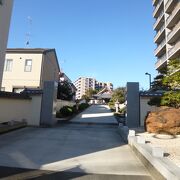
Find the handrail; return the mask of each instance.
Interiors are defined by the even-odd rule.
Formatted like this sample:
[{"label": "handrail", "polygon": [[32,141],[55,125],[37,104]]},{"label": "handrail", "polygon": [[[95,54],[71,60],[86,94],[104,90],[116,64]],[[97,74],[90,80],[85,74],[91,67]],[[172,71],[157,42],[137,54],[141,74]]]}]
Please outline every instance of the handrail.
[{"label": "handrail", "polygon": [[172,30],[168,33],[167,38],[169,40],[180,27],[180,21],[179,21]]},{"label": "handrail", "polygon": [[178,11],[180,8],[180,3],[178,3],[174,10],[172,12],[169,16],[166,21],[167,25],[168,25],[170,21],[171,21],[174,16]]},{"label": "handrail", "polygon": [[158,10],[160,6],[163,1],[164,0],[160,0],[160,1],[155,8],[153,12],[153,16],[157,13],[157,9]]},{"label": "handrail", "polygon": [[173,47],[169,49],[168,54],[169,58],[180,46],[180,39]]},{"label": "handrail", "polygon": [[157,47],[154,52],[155,52],[156,55],[158,51],[164,46],[166,42],[165,39],[157,46]]}]

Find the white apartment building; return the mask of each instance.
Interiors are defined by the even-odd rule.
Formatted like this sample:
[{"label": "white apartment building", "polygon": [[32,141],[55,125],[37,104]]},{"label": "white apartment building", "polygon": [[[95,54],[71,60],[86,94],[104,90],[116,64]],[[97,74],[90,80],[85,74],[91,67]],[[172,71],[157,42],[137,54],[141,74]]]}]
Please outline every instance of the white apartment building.
[{"label": "white apartment building", "polygon": [[180,58],[180,0],[153,0],[154,11],[153,12],[153,17],[155,18],[155,22],[153,26],[153,27],[156,32],[156,34],[154,38],[154,42],[157,44],[157,48],[155,49],[154,53],[157,58],[157,61],[155,65],[156,70],[160,72],[163,67],[167,66],[167,62],[172,59]]},{"label": "white apartment building", "polygon": [[5,56],[5,52],[7,45],[8,36],[10,23],[11,16],[13,4],[13,0],[0,0],[0,87],[1,89],[1,85],[2,79],[3,71]]},{"label": "white apartment building", "polygon": [[14,48],[12,49],[7,49],[6,52],[6,58],[4,66],[4,70],[1,90],[4,91],[13,92],[17,92],[17,93],[22,91],[26,88],[38,88],[43,89],[44,80],[45,81],[54,81],[59,82],[59,76],[60,70],[56,53],[55,49],[51,49],[31,48]]},{"label": "white apartment building", "polygon": [[85,96],[86,91],[90,89],[96,90],[100,90],[104,88],[105,87],[110,88],[108,89],[113,90],[113,84],[111,83],[98,82],[95,78],[83,77],[81,77],[77,79],[74,83],[75,86],[77,90],[76,93],[76,99],[81,99],[84,94]]},{"label": "white apartment building", "polygon": [[86,91],[92,88],[93,89],[95,89],[96,84],[96,80],[93,78],[81,77],[77,79],[74,83],[75,86],[77,90],[76,93],[76,99],[81,99],[84,94],[85,96]]}]

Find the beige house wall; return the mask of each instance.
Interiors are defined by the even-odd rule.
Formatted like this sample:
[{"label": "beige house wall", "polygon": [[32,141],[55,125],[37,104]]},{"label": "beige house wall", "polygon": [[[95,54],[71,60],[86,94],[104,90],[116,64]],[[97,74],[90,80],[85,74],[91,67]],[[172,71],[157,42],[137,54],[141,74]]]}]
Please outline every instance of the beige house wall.
[{"label": "beige house wall", "polygon": [[42,99],[41,95],[36,95],[38,96],[32,96],[32,99],[18,99],[4,98],[0,98],[0,123],[7,122],[12,121],[10,120],[19,121],[26,120],[27,124],[33,126],[39,126],[40,124],[41,103],[41,99]]},{"label": "beige house wall", "polygon": [[[2,87],[5,87],[5,91],[13,92],[12,91],[15,86],[16,87],[26,87],[35,88],[40,87],[41,71],[42,58],[42,54],[29,54],[23,53],[25,54],[17,53],[19,54],[8,53],[10,54],[6,54],[6,59],[12,59],[13,61],[12,67],[12,71],[4,71],[2,85]],[[27,59],[32,59],[32,68],[31,72],[26,72],[24,71],[25,65],[25,60]]]},{"label": "beige house wall", "polygon": [[7,45],[8,36],[10,23],[12,8],[13,4],[13,0],[4,0],[3,2],[2,0],[2,5],[0,5],[0,89],[1,87],[2,78],[3,72],[4,62],[5,56],[5,52]]}]

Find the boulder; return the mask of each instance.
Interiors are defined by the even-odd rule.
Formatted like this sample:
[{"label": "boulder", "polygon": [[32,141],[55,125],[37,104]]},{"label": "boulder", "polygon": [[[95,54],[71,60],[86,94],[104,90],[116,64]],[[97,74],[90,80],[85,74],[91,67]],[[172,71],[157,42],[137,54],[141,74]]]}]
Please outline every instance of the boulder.
[{"label": "boulder", "polygon": [[147,132],[154,133],[172,134],[173,135],[180,134],[180,108],[176,109],[177,108],[173,108],[165,107],[167,108],[162,108],[156,112],[150,112],[147,117],[145,123],[145,125]]}]

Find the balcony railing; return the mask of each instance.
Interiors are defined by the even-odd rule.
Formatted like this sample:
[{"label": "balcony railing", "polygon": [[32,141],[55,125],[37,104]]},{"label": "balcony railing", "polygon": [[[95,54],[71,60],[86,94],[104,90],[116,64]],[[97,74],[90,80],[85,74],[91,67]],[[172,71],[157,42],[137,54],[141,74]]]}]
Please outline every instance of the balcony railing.
[{"label": "balcony railing", "polygon": [[154,18],[158,10],[161,5],[161,4],[163,1],[164,0],[160,0],[156,7],[155,8],[153,12],[153,16]]},{"label": "balcony railing", "polygon": [[167,9],[168,6],[169,8],[169,6],[172,2],[174,0],[168,0],[165,5],[165,9]]},{"label": "balcony railing", "polygon": [[162,10],[159,16],[156,20],[153,26],[154,30],[156,27],[159,23],[164,14],[164,12]]},{"label": "balcony railing", "polygon": [[169,41],[180,28],[180,20],[177,25],[176,23],[176,26],[171,30],[173,31],[169,31],[171,32],[167,35],[167,40]]},{"label": "balcony railing", "polygon": [[170,22],[174,17],[179,10],[180,8],[180,3],[178,3],[174,10],[172,12],[169,16],[166,21],[167,24],[167,26]]},{"label": "balcony railing", "polygon": [[154,52],[155,54],[156,55],[164,46],[166,42],[165,39],[157,46],[157,47]]},{"label": "balcony railing", "polygon": [[153,3],[152,4],[154,5],[156,1],[159,1],[157,0],[153,0]]},{"label": "balcony railing", "polygon": [[155,66],[157,70],[165,61],[166,63],[167,58],[166,54],[164,55],[160,58],[159,57],[155,65]]},{"label": "balcony railing", "polygon": [[179,48],[180,50],[180,40],[170,49],[169,48],[168,54],[169,59]]},{"label": "balcony railing", "polygon": [[156,43],[156,41],[161,34],[165,29],[165,25],[163,25],[159,30],[155,36],[154,35],[154,40]]}]

